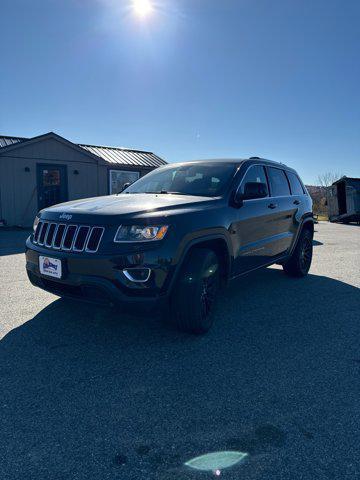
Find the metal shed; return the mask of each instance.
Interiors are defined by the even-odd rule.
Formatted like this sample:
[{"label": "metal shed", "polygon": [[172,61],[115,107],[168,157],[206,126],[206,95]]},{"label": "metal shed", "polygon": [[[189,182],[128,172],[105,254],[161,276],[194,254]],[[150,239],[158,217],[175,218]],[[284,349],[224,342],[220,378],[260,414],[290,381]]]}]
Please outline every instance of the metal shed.
[{"label": "metal shed", "polygon": [[360,222],[360,178],[352,178],[344,176],[332,184],[332,186],[327,189],[327,202],[330,222],[344,222],[342,223],[356,222]]},{"label": "metal shed", "polygon": [[27,227],[31,226],[36,213],[41,209],[54,204],[76,199],[116,193],[121,190],[123,185],[128,182],[132,182],[143,175],[167,162],[151,152],[115,147],[76,144],[52,132],[32,138],[0,136],[0,221],[3,225]]}]

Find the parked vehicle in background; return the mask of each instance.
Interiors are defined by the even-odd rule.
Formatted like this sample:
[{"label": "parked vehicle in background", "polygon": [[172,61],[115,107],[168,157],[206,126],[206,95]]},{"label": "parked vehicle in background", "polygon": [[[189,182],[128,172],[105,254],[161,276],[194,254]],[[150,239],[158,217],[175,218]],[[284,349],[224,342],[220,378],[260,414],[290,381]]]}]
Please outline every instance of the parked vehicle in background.
[{"label": "parked vehicle in background", "polygon": [[283,164],[260,158],[253,157],[245,160],[218,160],[189,162],[164,166],[139,179],[120,194],[74,201],[47,208],[38,213],[34,226],[34,232],[26,242],[26,267],[30,281],[35,285],[58,295],[115,304],[132,310],[166,307],[168,318],[182,330],[194,333],[205,333],[213,323],[212,311],[219,291],[228,281],[253,270],[276,263],[283,265],[284,271],[291,276],[301,277],[306,275],[310,267],[312,257],[313,221],[311,198],[296,172]]},{"label": "parked vehicle in background", "polygon": [[332,222],[348,223],[353,222],[360,222],[360,178],[352,178],[344,176],[332,184],[332,186],[327,189],[327,201],[329,216],[329,220]]}]

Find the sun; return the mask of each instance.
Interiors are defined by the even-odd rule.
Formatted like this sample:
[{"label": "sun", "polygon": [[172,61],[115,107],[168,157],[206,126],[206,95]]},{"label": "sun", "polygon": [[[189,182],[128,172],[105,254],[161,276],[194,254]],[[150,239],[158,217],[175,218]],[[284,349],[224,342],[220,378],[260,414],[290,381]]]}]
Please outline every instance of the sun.
[{"label": "sun", "polygon": [[133,9],[135,14],[140,17],[145,17],[149,15],[153,9],[152,5],[151,0],[133,0]]}]

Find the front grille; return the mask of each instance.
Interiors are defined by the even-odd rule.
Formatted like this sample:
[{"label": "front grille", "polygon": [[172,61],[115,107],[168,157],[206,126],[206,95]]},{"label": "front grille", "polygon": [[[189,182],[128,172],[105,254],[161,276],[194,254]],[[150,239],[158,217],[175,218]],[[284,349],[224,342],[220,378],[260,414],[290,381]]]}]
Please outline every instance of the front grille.
[{"label": "front grille", "polygon": [[85,243],[88,238],[89,230],[90,232],[90,227],[86,226],[80,226],[76,234],[73,246],[73,250],[78,252],[83,250]]},{"label": "front grille", "polygon": [[50,247],[51,247],[54,238],[54,234],[57,226],[55,223],[50,223],[48,228],[46,237],[45,246]]},{"label": "front grille", "polygon": [[60,249],[62,241],[63,236],[66,228],[66,225],[64,224],[58,224],[57,227],[54,237],[53,244],[52,242],[52,247],[56,249]]},{"label": "front grille", "polygon": [[79,252],[86,251],[84,252],[94,253],[98,250],[104,230],[104,228],[96,226],[93,227],[81,225],[68,225],[61,223],[48,222],[40,220],[34,233],[33,243],[53,249],[58,250]]},{"label": "front grille", "polygon": [[75,225],[69,225],[66,230],[66,232],[63,238],[62,245],[62,249],[65,250],[71,250],[72,248],[73,243],[76,231],[78,227]]},{"label": "front grille", "polygon": [[99,227],[93,227],[89,236],[87,243],[87,250],[91,252],[96,252],[102,236],[103,232],[103,228]]}]

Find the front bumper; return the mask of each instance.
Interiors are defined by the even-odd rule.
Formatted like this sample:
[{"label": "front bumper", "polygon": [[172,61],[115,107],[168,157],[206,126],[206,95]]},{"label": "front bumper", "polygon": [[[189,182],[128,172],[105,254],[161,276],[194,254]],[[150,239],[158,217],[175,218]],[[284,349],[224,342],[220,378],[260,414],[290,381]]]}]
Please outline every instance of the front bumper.
[{"label": "front bumper", "polygon": [[[78,254],[67,252],[57,251],[34,245],[29,237],[26,243],[26,268],[29,279],[33,285],[60,296],[108,305],[116,306],[125,311],[148,312],[166,305],[168,296],[167,291],[167,286],[172,268],[169,262],[158,262],[161,257],[158,251],[148,251],[141,254],[123,254],[114,256],[95,254]],[[62,266],[62,278],[58,279],[41,274],[39,268],[39,255],[43,255],[61,260]],[[150,278],[145,283],[135,283],[130,281],[123,272],[124,269],[138,267],[151,268]]]}]

